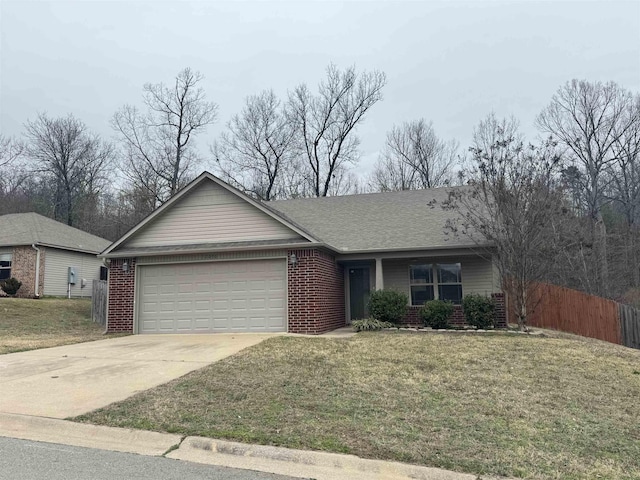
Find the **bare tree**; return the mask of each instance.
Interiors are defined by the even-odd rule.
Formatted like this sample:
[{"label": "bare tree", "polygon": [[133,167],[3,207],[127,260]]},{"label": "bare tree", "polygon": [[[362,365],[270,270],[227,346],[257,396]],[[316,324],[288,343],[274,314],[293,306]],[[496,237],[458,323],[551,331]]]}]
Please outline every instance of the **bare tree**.
[{"label": "bare tree", "polygon": [[113,149],[111,145],[100,140],[98,136],[89,132],[85,124],[71,115],[63,118],[52,119],[45,114],[39,114],[37,120],[26,122],[27,154],[34,162],[34,173],[53,179],[52,186],[55,190],[52,201],[54,208],[53,217],[64,221],[69,225],[74,225],[77,220],[74,214],[80,202],[87,197],[96,195],[103,184],[104,176],[113,158]]},{"label": "bare tree", "polygon": [[301,173],[313,196],[327,196],[330,192],[338,170],[347,169],[350,164],[356,163],[359,157],[358,147],[359,141],[354,131],[362,121],[370,108],[382,99],[382,89],[387,82],[384,73],[378,71],[357,73],[353,66],[341,71],[334,65],[328,65],[326,79],[320,83],[317,96],[313,94],[304,83],[290,92],[288,105],[289,117],[295,132],[295,139],[300,152]]},{"label": "bare tree", "polygon": [[[552,145],[544,145],[540,147],[524,146],[511,120],[498,121],[491,116],[481,123],[474,133],[475,145],[471,149],[474,167],[470,175],[472,180],[468,187],[453,189],[445,207],[458,213],[447,222],[447,231],[455,235],[466,235],[476,242],[480,250],[493,259],[510,294],[510,300],[516,314],[520,328],[526,330],[527,318],[532,309],[531,298],[537,282],[547,277],[548,271],[554,260],[554,253],[549,250],[551,225],[562,213],[561,196],[557,194],[559,186],[557,173],[560,159]],[[495,143],[487,144],[483,138],[493,138]]]},{"label": "bare tree", "polygon": [[626,114],[631,97],[629,93],[613,82],[607,83],[572,80],[561,87],[553,97],[551,102],[537,118],[536,123],[543,132],[547,133],[566,149],[566,153],[583,174],[583,200],[593,226],[592,231],[594,242],[598,249],[599,269],[599,293],[606,296],[609,291],[609,281],[607,253],[607,234],[602,212],[603,207],[607,201],[605,193],[607,186],[605,171],[616,160],[614,147],[632,126],[634,121]]},{"label": "bare tree", "polygon": [[612,146],[614,161],[609,168],[610,184],[610,199],[622,212],[624,219],[624,229],[623,233],[625,244],[624,255],[620,266],[622,271],[628,271],[629,286],[640,287],[640,268],[638,264],[638,249],[637,240],[640,217],[640,95],[635,95],[626,107],[625,112],[626,118],[620,124],[624,131],[617,138]]},{"label": "bare tree", "polygon": [[430,188],[448,185],[452,182],[455,176],[454,167],[456,160],[458,145],[456,141],[445,142],[437,136],[431,123],[428,123],[423,119],[403,123],[400,127],[395,125],[387,135],[384,149],[377,163],[370,182],[372,188],[380,191]]},{"label": "bare tree", "polygon": [[199,160],[194,143],[194,138],[216,120],[217,104],[207,101],[204,90],[197,85],[204,79],[201,74],[186,68],[178,73],[173,84],[169,87],[162,84],[144,84],[143,101],[147,111],[141,112],[135,106],[126,105],[113,115],[112,125],[118,135],[122,145],[125,160],[122,169],[124,174],[138,187],[144,189],[155,198],[157,205],[165,202],[189,181],[195,174],[194,169]]},{"label": "bare tree", "polygon": [[0,134],[0,168],[8,166],[16,161],[24,152],[24,144],[13,137],[8,137]]},{"label": "bare tree", "polygon": [[292,171],[291,166],[294,156],[293,141],[294,133],[279,99],[271,89],[257,95],[248,97],[241,113],[233,117],[227,124],[227,132],[222,133],[219,139],[211,148],[216,164],[216,171],[227,181],[238,188],[263,200],[269,200],[286,197],[287,186],[283,183],[291,181]]}]

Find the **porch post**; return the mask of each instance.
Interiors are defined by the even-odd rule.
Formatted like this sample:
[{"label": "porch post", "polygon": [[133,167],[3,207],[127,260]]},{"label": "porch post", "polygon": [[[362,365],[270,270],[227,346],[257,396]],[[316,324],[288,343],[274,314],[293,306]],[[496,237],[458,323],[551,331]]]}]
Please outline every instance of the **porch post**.
[{"label": "porch post", "polygon": [[378,258],[375,258],[375,289],[377,290],[381,290],[384,288],[383,275],[382,259],[380,257],[376,257]]}]

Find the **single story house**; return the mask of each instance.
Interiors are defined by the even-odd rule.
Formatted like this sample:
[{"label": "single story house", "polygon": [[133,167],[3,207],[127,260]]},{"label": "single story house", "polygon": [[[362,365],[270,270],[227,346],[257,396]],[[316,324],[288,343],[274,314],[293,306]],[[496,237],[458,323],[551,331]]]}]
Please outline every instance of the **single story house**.
[{"label": "single story house", "polygon": [[[463,294],[474,293],[494,296],[499,304],[499,322],[504,324],[504,296],[501,291],[499,276],[491,260],[477,253],[477,246],[467,238],[448,238],[442,227],[451,213],[432,205],[449,197],[447,188],[267,202],[256,201],[206,171],[189,185],[105,250],[99,257],[109,260],[108,331],[142,333],[288,332],[318,334],[344,326],[352,320],[367,317],[367,299],[373,289],[396,289],[407,294],[410,305],[406,323],[419,323],[418,309],[427,299],[440,298],[459,303]],[[463,318],[459,306],[452,321],[462,322]]]},{"label": "single story house", "polygon": [[13,277],[20,281],[22,285],[16,296],[33,298],[44,295],[53,296],[92,297],[92,280],[101,278],[106,279],[107,272],[103,261],[96,256],[112,243],[104,239],[35,213],[21,213],[0,215],[0,282]]}]

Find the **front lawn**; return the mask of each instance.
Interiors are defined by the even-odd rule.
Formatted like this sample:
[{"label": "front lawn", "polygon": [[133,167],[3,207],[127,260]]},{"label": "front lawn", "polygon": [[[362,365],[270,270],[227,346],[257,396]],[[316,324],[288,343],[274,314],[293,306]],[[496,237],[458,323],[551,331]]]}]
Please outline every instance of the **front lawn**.
[{"label": "front lawn", "polygon": [[91,321],[91,299],[72,299],[46,298],[36,300],[30,299],[8,298],[2,297],[0,301],[0,354],[44,348],[105,338],[103,334],[104,328]]},{"label": "front lawn", "polygon": [[501,335],[471,336],[460,334],[440,334],[366,333],[350,339],[275,337],[222,361],[124,401],[75,419],[79,421],[292,447],[350,453],[363,457],[395,460],[473,473],[544,479],[611,478],[640,478],[640,352],[598,341]]}]

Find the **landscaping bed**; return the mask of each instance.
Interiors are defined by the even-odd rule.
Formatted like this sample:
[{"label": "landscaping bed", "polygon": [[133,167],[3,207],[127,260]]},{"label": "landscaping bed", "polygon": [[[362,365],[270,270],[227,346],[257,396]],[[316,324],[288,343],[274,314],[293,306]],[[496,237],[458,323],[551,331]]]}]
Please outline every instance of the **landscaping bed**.
[{"label": "landscaping bed", "polygon": [[104,328],[91,321],[91,299],[68,299],[52,298],[32,299],[10,298],[2,297],[0,301],[0,354],[44,348],[101,339],[105,338],[103,334]]},{"label": "landscaping bed", "polygon": [[509,335],[414,335],[382,332],[361,334],[349,339],[276,337],[184,377],[81,417],[77,421],[285,446],[348,453],[364,457],[395,460],[473,473],[542,479],[603,478],[640,478],[640,352],[598,341]]}]

